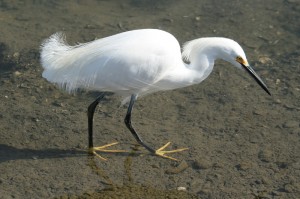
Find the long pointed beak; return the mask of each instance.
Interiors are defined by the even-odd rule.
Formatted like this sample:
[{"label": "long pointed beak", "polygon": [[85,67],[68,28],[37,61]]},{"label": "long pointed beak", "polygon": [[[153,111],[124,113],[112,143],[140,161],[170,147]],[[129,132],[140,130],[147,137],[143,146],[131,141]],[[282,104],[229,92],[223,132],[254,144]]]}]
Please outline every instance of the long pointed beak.
[{"label": "long pointed beak", "polygon": [[251,67],[252,66],[247,65],[249,66],[242,64],[241,64],[246,71],[250,74],[253,79],[254,77],[254,80],[270,95],[272,94],[270,92],[266,85],[256,73]]}]

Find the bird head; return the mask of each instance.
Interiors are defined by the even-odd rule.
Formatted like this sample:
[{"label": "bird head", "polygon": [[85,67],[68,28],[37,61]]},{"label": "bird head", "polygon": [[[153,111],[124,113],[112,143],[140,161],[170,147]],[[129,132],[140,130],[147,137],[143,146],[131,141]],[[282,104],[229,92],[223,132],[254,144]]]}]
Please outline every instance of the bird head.
[{"label": "bird head", "polygon": [[241,46],[236,42],[232,40],[228,40],[230,44],[226,44],[226,47],[223,48],[223,59],[233,64],[233,65],[246,71],[270,96],[271,94],[265,83],[263,81],[257,74],[249,64],[247,60],[246,56]]},{"label": "bird head", "polygon": [[[210,66],[206,68],[212,69],[215,59],[222,59],[228,62],[241,69],[246,71],[269,95],[271,95],[267,87],[260,77],[256,73],[251,67],[248,62],[245,54],[243,49],[238,43],[233,40],[227,38],[219,37],[208,37],[204,38],[201,38],[187,42],[184,46],[182,55],[184,60],[188,60],[191,64],[193,62],[201,66],[200,71],[204,65],[208,63]],[[203,57],[209,58],[206,61]]]}]

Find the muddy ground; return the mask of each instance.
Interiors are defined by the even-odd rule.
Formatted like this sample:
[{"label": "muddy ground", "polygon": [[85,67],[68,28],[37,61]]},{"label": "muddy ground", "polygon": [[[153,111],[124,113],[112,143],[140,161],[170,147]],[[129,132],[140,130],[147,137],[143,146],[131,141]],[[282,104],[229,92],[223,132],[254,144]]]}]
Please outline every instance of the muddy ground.
[{"label": "muddy ground", "polygon": [[[300,4],[298,0],[260,0],[247,1],[191,0],[187,1],[169,0],[78,1],[14,0],[0,0],[0,168],[0,198],[189,198],[243,198],[247,199],[262,198],[300,198],[300,73],[299,26]],[[212,74],[201,84],[173,91],[161,92],[139,99],[133,113],[133,122],[140,134],[149,145],[157,148],[171,140],[173,148],[188,147],[188,151],[172,155],[181,161],[177,162],[149,155],[143,148],[137,146],[134,139],[122,123],[127,109],[120,105],[120,98],[109,95],[96,111],[95,124],[95,144],[101,145],[114,141],[121,142],[115,148],[124,149],[130,152],[122,154],[101,154],[109,160],[103,161],[87,155],[87,125],[86,108],[98,94],[83,92],[72,95],[60,90],[41,77],[42,70],[39,60],[39,46],[43,40],[58,31],[66,32],[68,43],[84,42],[129,30],[142,28],[156,28],[165,30],[175,35],[181,43],[196,38],[207,36],[220,36],[232,38],[243,46],[249,61],[268,86],[273,96],[268,96],[247,74],[222,61],[218,61]]]}]

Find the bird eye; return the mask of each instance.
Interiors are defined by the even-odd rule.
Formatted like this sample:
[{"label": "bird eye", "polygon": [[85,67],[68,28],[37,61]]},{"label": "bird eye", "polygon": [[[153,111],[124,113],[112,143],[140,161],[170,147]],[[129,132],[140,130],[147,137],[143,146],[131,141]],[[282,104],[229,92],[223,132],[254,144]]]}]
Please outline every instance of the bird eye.
[{"label": "bird eye", "polygon": [[240,64],[244,64],[245,62],[243,58],[239,56],[237,56],[236,59],[236,61],[240,63]]}]

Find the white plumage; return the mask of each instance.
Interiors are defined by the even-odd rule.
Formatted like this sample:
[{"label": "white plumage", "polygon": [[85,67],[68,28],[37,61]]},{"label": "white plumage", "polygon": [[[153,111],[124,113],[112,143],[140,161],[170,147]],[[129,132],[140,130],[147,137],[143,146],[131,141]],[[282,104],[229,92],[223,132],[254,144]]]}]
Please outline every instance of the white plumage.
[{"label": "white plumage", "polygon": [[[111,91],[124,96],[129,96],[133,93],[141,92],[146,87],[155,87],[154,84],[161,80],[167,72],[178,64],[176,61],[180,58],[180,48],[178,43],[174,37],[168,33],[156,30],[141,30],[139,31],[132,31],[93,41],[85,44],[81,44],[74,46],[70,46],[65,43],[63,34],[59,33],[54,34],[42,44],[41,61],[44,68],[43,77],[49,81],[60,85],[70,92],[78,88],[83,88],[91,90]],[[170,45],[161,45],[162,43]]]},{"label": "white plumage", "polygon": [[[139,144],[143,146],[150,152],[163,157],[174,159],[165,154],[186,150],[186,148],[169,151],[163,151],[170,143],[156,150],[144,143],[131,124],[131,113],[135,102],[138,97],[161,90],[169,90],[183,87],[202,82],[211,73],[216,59],[222,59],[229,62],[235,66],[248,72],[265,91],[270,94],[266,86],[263,82],[249,65],[244,52],[238,43],[232,40],[224,38],[200,38],[186,43],[181,54],[180,45],[173,35],[161,30],[149,29],[135,30],[122,33],[87,43],[74,46],[70,46],[65,43],[63,34],[59,33],[54,34],[41,45],[41,62],[44,69],[43,76],[49,81],[57,84],[71,92],[79,88],[90,90],[113,92],[123,97],[123,103],[129,102],[127,113],[124,120],[126,125]],[[88,119],[89,147],[90,153],[97,155],[96,151],[102,151],[109,152],[105,148],[115,144],[115,143],[99,147],[93,147],[93,118],[96,106],[105,95],[100,95],[88,108]],[[184,63],[182,59],[186,60],[189,63]],[[117,152],[114,150],[108,150],[111,152]]]},{"label": "white plumage", "polygon": [[[141,30],[133,30],[83,44],[72,46],[67,45],[63,33],[57,33],[53,35],[42,44],[41,49],[41,63],[44,68],[43,77],[49,81],[55,83],[71,92],[79,88],[83,88],[88,90],[107,91],[113,92],[127,98],[132,94],[137,94],[140,96],[160,90],[166,90],[178,88],[201,82],[204,79],[209,75],[213,67],[214,61],[221,54],[216,52],[213,54],[210,52],[219,48],[221,52],[233,46],[235,51],[226,53],[239,55],[246,60],[245,54],[239,45],[235,42],[229,39],[221,38],[203,38],[191,41],[186,44],[183,51],[184,58],[188,59],[191,64],[185,64],[182,60],[180,45],[174,36],[162,30],[150,29],[145,29]],[[235,62],[234,59],[225,61]]]}]

